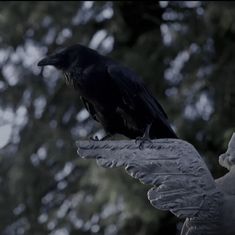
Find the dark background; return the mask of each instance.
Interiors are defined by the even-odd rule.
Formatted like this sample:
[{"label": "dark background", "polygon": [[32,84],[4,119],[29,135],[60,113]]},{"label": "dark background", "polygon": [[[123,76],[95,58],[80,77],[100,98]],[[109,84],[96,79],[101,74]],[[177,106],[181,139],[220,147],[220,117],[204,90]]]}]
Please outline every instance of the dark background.
[{"label": "dark background", "polygon": [[77,159],[75,141],[97,133],[103,136],[102,127],[92,120],[83,108],[79,98],[79,94],[66,86],[61,73],[49,67],[42,70],[37,67],[38,60],[55,50],[78,42],[96,49],[101,53],[109,55],[138,72],[163,106],[178,135],[194,145],[205,159],[214,177],[218,177],[225,172],[218,164],[218,155],[225,151],[228,142],[234,129],[235,111],[235,4],[227,2],[112,2],[23,2],[0,2],[0,235],[39,235],[43,234],[58,235],[86,235],[95,234],[114,235],[118,234],[127,235],[131,234],[140,235],[175,235],[180,226],[180,222],[172,214],[154,209],[147,200],[146,193],[149,187],[143,185],[128,176],[120,169],[113,170],[101,169],[94,162]]}]

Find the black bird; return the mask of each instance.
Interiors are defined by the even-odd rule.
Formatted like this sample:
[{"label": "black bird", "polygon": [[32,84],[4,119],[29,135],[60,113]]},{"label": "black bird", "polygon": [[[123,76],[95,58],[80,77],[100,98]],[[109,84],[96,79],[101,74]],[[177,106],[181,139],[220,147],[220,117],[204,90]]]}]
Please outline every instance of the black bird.
[{"label": "black bird", "polygon": [[80,92],[81,98],[86,108],[94,119],[102,124],[106,132],[110,135],[117,133],[122,134],[130,138],[137,138],[143,135],[142,139],[155,138],[177,138],[169,123],[167,116],[162,107],[146,87],[140,77],[133,71],[110,58],[99,54],[94,50],[78,44],[69,47],[59,52],[42,59],[37,66],[44,66],[51,65],[63,71],[65,78],[67,84],[71,85]]}]

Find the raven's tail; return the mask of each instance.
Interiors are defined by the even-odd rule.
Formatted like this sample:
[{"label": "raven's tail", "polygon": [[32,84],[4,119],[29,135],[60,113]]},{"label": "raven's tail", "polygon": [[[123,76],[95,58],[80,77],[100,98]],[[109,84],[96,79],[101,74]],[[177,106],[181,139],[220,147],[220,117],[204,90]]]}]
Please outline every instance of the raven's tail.
[{"label": "raven's tail", "polygon": [[153,139],[170,138],[178,138],[176,134],[168,122],[168,120],[163,120],[159,119],[157,120],[156,120],[152,123],[149,134],[150,134],[150,138]]}]

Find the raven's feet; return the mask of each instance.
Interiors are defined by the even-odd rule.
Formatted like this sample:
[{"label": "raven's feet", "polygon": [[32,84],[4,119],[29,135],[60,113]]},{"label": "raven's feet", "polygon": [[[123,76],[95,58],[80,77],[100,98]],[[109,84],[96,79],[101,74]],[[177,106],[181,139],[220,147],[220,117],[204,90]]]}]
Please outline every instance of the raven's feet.
[{"label": "raven's feet", "polygon": [[140,150],[143,150],[144,149],[144,145],[145,143],[149,143],[152,144],[152,140],[148,137],[142,136],[144,137],[137,137],[135,140],[135,144],[139,144],[139,146],[138,146]]},{"label": "raven's feet", "polygon": [[90,140],[95,141],[102,141],[106,140],[112,136],[111,134],[107,134],[107,135],[103,137],[100,139],[99,140],[98,136],[95,136],[93,137],[94,136],[90,137]]},{"label": "raven's feet", "polygon": [[139,141],[140,142],[139,144],[139,148],[141,151],[144,147],[144,144],[147,143],[153,144],[152,143],[152,142],[150,138],[149,132],[151,127],[151,124],[147,126],[143,136],[141,137],[137,137],[135,141],[136,145]]},{"label": "raven's feet", "polygon": [[90,140],[95,141],[99,141],[101,140],[97,137],[99,136],[93,136],[95,137],[91,136],[90,139]]}]

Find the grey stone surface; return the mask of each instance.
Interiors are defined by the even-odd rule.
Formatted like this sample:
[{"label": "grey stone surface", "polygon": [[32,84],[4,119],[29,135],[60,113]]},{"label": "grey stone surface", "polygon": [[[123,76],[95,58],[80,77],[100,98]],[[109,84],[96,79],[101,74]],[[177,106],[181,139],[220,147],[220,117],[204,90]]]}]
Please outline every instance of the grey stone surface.
[{"label": "grey stone surface", "polygon": [[92,158],[96,159],[99,166],[110,168],[117,167],[125,167],[128,174],[144,183],[152,186],[148,193],[148,197],[152,205],[161,210],[168,210],[178,217],[186,219],[181,234],[184,235],[207,235],[211,234],[218,235],[222,234],[231,235],[235,235],[235,229],[233,225],[235,221],[235,171],[233,165],[235,157],[235,134],[229,144],[228,151],[224,154],[220,156],[220,164],[230,170],[228,174],[215,181],[204,162],[196,150],[192,145],[185,141],[177,139],[159,139],[144,144],[144,149],[141,150],[134,140],[116,141],[81,141],[77,142],[79,156],[87,159]]}]

